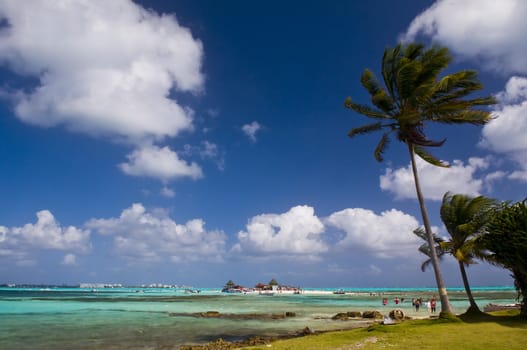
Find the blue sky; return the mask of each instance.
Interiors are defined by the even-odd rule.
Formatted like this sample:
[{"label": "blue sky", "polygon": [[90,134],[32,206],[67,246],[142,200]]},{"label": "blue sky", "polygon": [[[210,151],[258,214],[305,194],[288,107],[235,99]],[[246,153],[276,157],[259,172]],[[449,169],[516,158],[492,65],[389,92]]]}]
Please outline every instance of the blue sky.
[{"label": "blue sky", "polygon": [[[525,33],[527,5],[520,1],[440,0],[299,2],[295,1],[75,1],[57,2],[0,0],[0,283],[70,283],[91,282],[192,284],[198,286],[221,286],[228,278],[247,285],[276,278],[282,283],[305,286],[394,287],[435,285],[432,272],[420,272],[419,240],[410,232],[421,224],[405,146],[392,142],[384,163],[377,163],[372,156],[379,135],[348,139],[349,129],[369,121],[342,107],[346,96],[367,104],[368,97],[358,81],[365,67],[377,72],[384,49],[402,40],[448,45],[454,57],[451,70],[477,69],[486,89],[481,93],[496,95],[500,103],[493,108],[495,120],[483,128],[471,126],[429,126],[429,137],[448,141],[433,154],[453,165],[447,171],[420,164],[423,189],[436,232],[446,235],[438,215],[440,199],[446,191],[511,200],[524,199],[527,179],[527,73]],[[473,285],[511,285],[508,272],[482,263],[468,269]],[[448,257],[441,263],[448,286],[462,285],[455,262]]]}]

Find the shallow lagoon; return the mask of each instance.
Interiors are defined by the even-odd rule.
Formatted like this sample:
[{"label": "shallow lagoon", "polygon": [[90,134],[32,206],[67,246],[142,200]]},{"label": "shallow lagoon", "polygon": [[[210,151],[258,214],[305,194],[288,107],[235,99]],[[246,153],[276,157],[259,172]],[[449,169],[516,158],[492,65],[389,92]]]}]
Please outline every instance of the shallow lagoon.
[{"label": "shallow lagoon", "polygon": [[[198,294],[186,294],[183,290],[165,289],[144,289],[139,292],[135,289],[102,289],[95,291],[77,288],[44,290],[34,289],[2,288],[0,292],[0,349],[177,349],[183,344],[208,342],[221,337],[228,340],[240,339],[252,336],[274,336],[294,334],[306,327],[316,331],[349,328],[362,325],[362,320],[334,321],[330,318],[338,312],[351,311],[380,310],[384,315],[394,308],[401,308],[406,314],[416,317],[426,317],[431,314],[423,307],[418,313],[412,308],[411,299],[421,297],[425,301],[436,293],[433,289],[412,288],[400,289],[344,289],[346,294],[333,294],[331,289],[306,289],[304,294],[276,294],[272,296],[261,296],[257,294],[225,294],[215,289],[204,289]],[[515,303],[516,291],[511,287],[485,287],[472,290],[481,309],[488,303]],[[242,316],[248,314],[282,314],[293,311],[297,316],[280,319],[251,319],[236,317],[229,319],[196,317],[196,313],[217,311],[221,313]],[[449,297],[456,313],[461,313],[469,306],[463,289],[449,289]],[[395,305],[394,298],[405,298],[405,302]],[[387,306],[382,306],[382,297],[390,301]]]}]

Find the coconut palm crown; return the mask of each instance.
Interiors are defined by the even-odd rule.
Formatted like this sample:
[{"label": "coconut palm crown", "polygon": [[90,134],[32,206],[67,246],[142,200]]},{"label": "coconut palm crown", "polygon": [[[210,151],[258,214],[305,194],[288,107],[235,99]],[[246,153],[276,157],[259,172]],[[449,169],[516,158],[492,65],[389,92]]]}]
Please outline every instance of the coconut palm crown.
[{"label": "coconut palm crown", "polygon": [[373,153],[376,160],[381,161],[390,141],[390,137],[394,132],[397,139],[411,146],[416,154],[424,160],[434,165],[448,167],[448,165],[429,154],[425,148],[441,146],[446,140],[432,141],[423,133],[427,121],[448,124],[466,124],[483,125],[492,119],[489,111],[473,108],[477,106],[488,106],[496,103],[494,97],[490,96],[467,99],[466,96],[483,88],[477,77],[477,73],[472,70],[465,70],[439,78],[440,73],[451,63],[451,57],[447,48],[435,46],[429,49],[418,43],[412,43],[405,46],[401,44],[385,50],[382,61],[383,87],[372,71],[366,68],[361,78],[361,83],[371,96],[373,107],[353,102],[349,96],[345,102],[345,107],[378,121],[373,123],[351,129],[347,136],[353,137],[360,134],[366,134],[384,129],[385,131]]},{"label": "coconut palm crown", "polygon": [[442,204],[440,210],[440,216],[450,237],[448,241],[440,243],[440,246],[443,251],[453,256],[458,262],[464,285],[472,311],[480,311],[476,303],[472,294],[465,269],[465,267],[476,263],[475,258],[483,254],[477,243],[477,239],[484,231],[485,226],[493,214],[498,204],[495,200],[482,196],[472,197],[461,194],[452,194],[448,192],[443,196]]},{"label": "coconut palm crown", "polygon": [[[359,127],[353,128],[348,133],[349,137],[385,130],[374,151],[375,160],[382,161],[391,137],[395,135],[396,139],[406,144],[409,152],[417,195],[429,246],[434,247],[433,235],[418,177],[415,155],[436,166],[448,167],[448,165],[428,153],[428,147],[440,147],[446,140],[432,141],[425,135],[425,126],[431,122],[447,124],[467,124],[482,125],[491,120],[492,116],[488,111],[476,108],[496,104],[495,100],[492,96],[485,97],[467,98],[470,94],[483,88],[477,77],[477,73],[469,69],[440,77],[441,73],[447,68],[452,59],[447,48],[436,46],[427,49],[424,45],[417,43],[399,44],[393,48],[387,48],[384,53],[381,68],[384,86],[369,69],[365,69],[360,81],[370,95],[372,106],[356,103],[348,97],[345,102],[345,107],[375,120],[375,122]],[[435,248],[430,250],[430,256],[436,279],[441,305],[441,312],[452,313]]]}]

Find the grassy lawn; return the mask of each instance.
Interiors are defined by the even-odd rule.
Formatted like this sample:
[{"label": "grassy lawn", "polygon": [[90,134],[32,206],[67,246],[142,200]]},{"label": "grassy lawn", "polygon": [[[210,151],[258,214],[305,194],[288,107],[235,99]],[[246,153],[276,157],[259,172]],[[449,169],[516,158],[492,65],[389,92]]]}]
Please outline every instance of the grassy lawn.
[{"label": "grassy lawn", "polygon": [[461,349],[465,350],[478,349],[522,350],[527,348],[527,319],[518,317],[510,312],[497,313],[469,316],[465,315],[456,320],[444,320],[438,319],[416,320],[407,321],[396,325],[375,325],[368,328],[345,331],[327,333],[273,342],[274,343],[243,349],[308,350],[318,350],[385,349]]}]

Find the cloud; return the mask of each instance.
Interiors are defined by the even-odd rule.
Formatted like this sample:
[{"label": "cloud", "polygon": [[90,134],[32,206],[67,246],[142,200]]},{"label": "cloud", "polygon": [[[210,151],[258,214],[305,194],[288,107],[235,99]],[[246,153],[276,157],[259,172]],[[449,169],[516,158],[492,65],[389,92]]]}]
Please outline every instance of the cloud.
[{"label": "cloud", "polygon": [[225,250],[226,236],[222,231],[208,231],[204,228],[205,222],[201,219],[194,219],[182,224],[178,224],[169,217],[164,210],[147,211],[142,204],[137,203],[122,211],[120,217],[104,219],[93,219],[87,222],[86,226],[102,235],[109,235],[114,236],[113,240],[115,252],[119,255],[133,262],[144,262],[155,263],[169,260],[173,262],[186,261],[196,261],[200,260],[218,262],[223,260]]},{"label": "cloud", "polygon": [[63,259],[62,264],[65,265],[69,266],[76,265],[77,263],[76,256],[73,254],[66,254]]},{"label": "cloud", "polygon": [[[485,184],[484,179],[479,179],[475,178],[475,174],[481,170],[485,170],[489,167],[489,163],[487,159],[473,157],[469,159],[466,165],[460,160],[454,160],[449,168],[443,168],[432,165],[416,157],[417,167],[422,191],[425,198],[433,200],[441,200],[445,192],[450,191],[456,193],[461,193],[474,196],[479,195],[481,190],[486,186],[490,185],[490,182]],[[399,199],[416,198],[415,187],[412,173],[411,164],[406,167],[395,169],[387,168],[385,174],[380,176],[380,185],[381,189],[392,193]],[[495,177],[488,180],[496,180]]]},{"label": "cloud", "polygon": [[197,179],[203,176],[201,168],[194,162],[190,164],[180,159],[178,155],[167,146],[161,148],[154,145],[148,145],[138,149],[127,155],[128,163],[119,164],[120,169],[126,174],[134,176],[143,176],[156,178],[165,182],[174,179],[184,177],[189,177],[193,179]]},{"label": "cloud", "polygon": [[179,25],[175,17],[171,15],[161,15],[148,11],[128,0],[100,1],[77,1],[57,2],[37,1],[28,6],[18,1],[1,1],[0,14],[9,24],[1,30],[0,43],[0,57],[11,68],[20,74],[37,77],[40,81],[37,87],[28,92],[19,91],[15,110],[18,117],[28,123],[44,126],[65,125],[74,130],[91,134],[111,135],[131,140],[174,136],[180,131],[191,127],[192,116],[189,110],[179,105],[168,97],[172,88],[182,91],[198,91],[202,89],[204,75],[200,72],[203,53],[202,44],[192,36],[189,30]]},{"label": "cloud", "polygon": [[246,135],[252,142],[256,142],[257,141],[256,137],[256,133],[263,127],[256,121],[251,122],[253,123],[242,125],[242,130]]},{"label": "cloud", "polygon": [[187,144],[184,146],[184,150],[183,154],[188,156],[192,156],[197,155],[203,160],[210,160],[215,163],[219,170],[225,170],[225,156],[224,152],[220,151],[219,147],[214,143],[213,143],[206,140],[201,142],[199,146],[194,146]]},{"label": "cloud", "polygon": [[[15,105],[14,110],[17,117],[26,123],[43,127],[64,126],[70,130],[95,136],[109,137],[113,140],[135,146],[132,158],[144,155],[144,144],[152,144],[177,135],[182,131],[193,129],[193,109],[178,103],[174,97],[179,93],[200,93],[203,89],[204,77],[201,71],[203,56],[202,43],[193,37],[190,30],[180,25],[174,15],[160,14],[145,9],[129,0],[62,1],[38,1],[28,4],[14,0],[1,0],[0,5],[0,20],[7,25],[0,27],[0,63],[21,75],[33,78],[38,82],[30,88],[9,93]],[[200,177],[202,172],[195,164],[188,165],[179,160],[174,152],[170,151],[169,164],[161,163],[140,164],[124,165],[125,174],[151,176],[165,180],[181,176]],[[152,156],[155,145],[147,149]]]},{"label": "cloud", "polygon": [[264,214],[256,216],[250,219],[246,227],[246,231],[240,231],[238,234],[238,242],[232,249],[233,252],[247,256],[262,257],[279,257],[291,259],[318,259],[319,255],[327,251],[328,247],[323,241],[321,236],[324,231],[324,225],[314,213],[314,209],[309,206],[295,206],[285,213],[279,214]]},{"label": "cloud", "polygon": [[4,226],[0,226],[0,256],[8,257],[16,260],[17,264],[25,266],[36,263],[35,258],[29,258],[31,252],[38,250],[46,250],[73,251],[81,253],[87,253],[91,251],[92,246],[90,240],[90,231],[77,228],[73,226],[63,226],[58,222],[50,211],[46,210],[37,212],[37,222],[33,224],[29,223],[19,227],[14,227],[8,228]]},{"label": "cloud", "polygon": [[[419,225],[419,222],[412,216],[395,209],[382,212],[379,216],[369,209],[355,208],[348,208],[332,214],[323,221],[328,225],[332,226],[344,231],[347,235],[337,243],[337,247],[342,248],[355,248],[368,251],[378,257],[383,258],[406,257],[416,255],[417,249],[421,243],[419,238],[412,233]],[[376,269],[371,269],[374,273]]]},{"label": "cloud", "polygon": [[510,178],[527,181],[527,136],[527,96],[527,78],[514,76],[510,78],[507,83],[504,91],[496,95],[500,103],[495,109],[494,113],[497,117],[483,127],[482,134],[482,140],[479,145],[494,152],[502,154],[511,159],[516,163],[519,169],[511,174]]},{"label": "cloud", "polygon": [[160,194],[164,197],[169,198],[173,198],[175,195],[176,194],[174,190],[168,187],[165,186],[161,188]]},{"label": "cloud", "polygon": [[401,38],[406,41],[413,41],[420,35],[424,35],[450,48],[457,54],[468,58],[475,59],[484,64],[486,68],[504,73],[527,72],[527,42],[524,38],[523,33],[527,32],[527,23],[524,19],[527,15],[527,2],[520,0],[438,0],[432,6],[416,17]]}]

